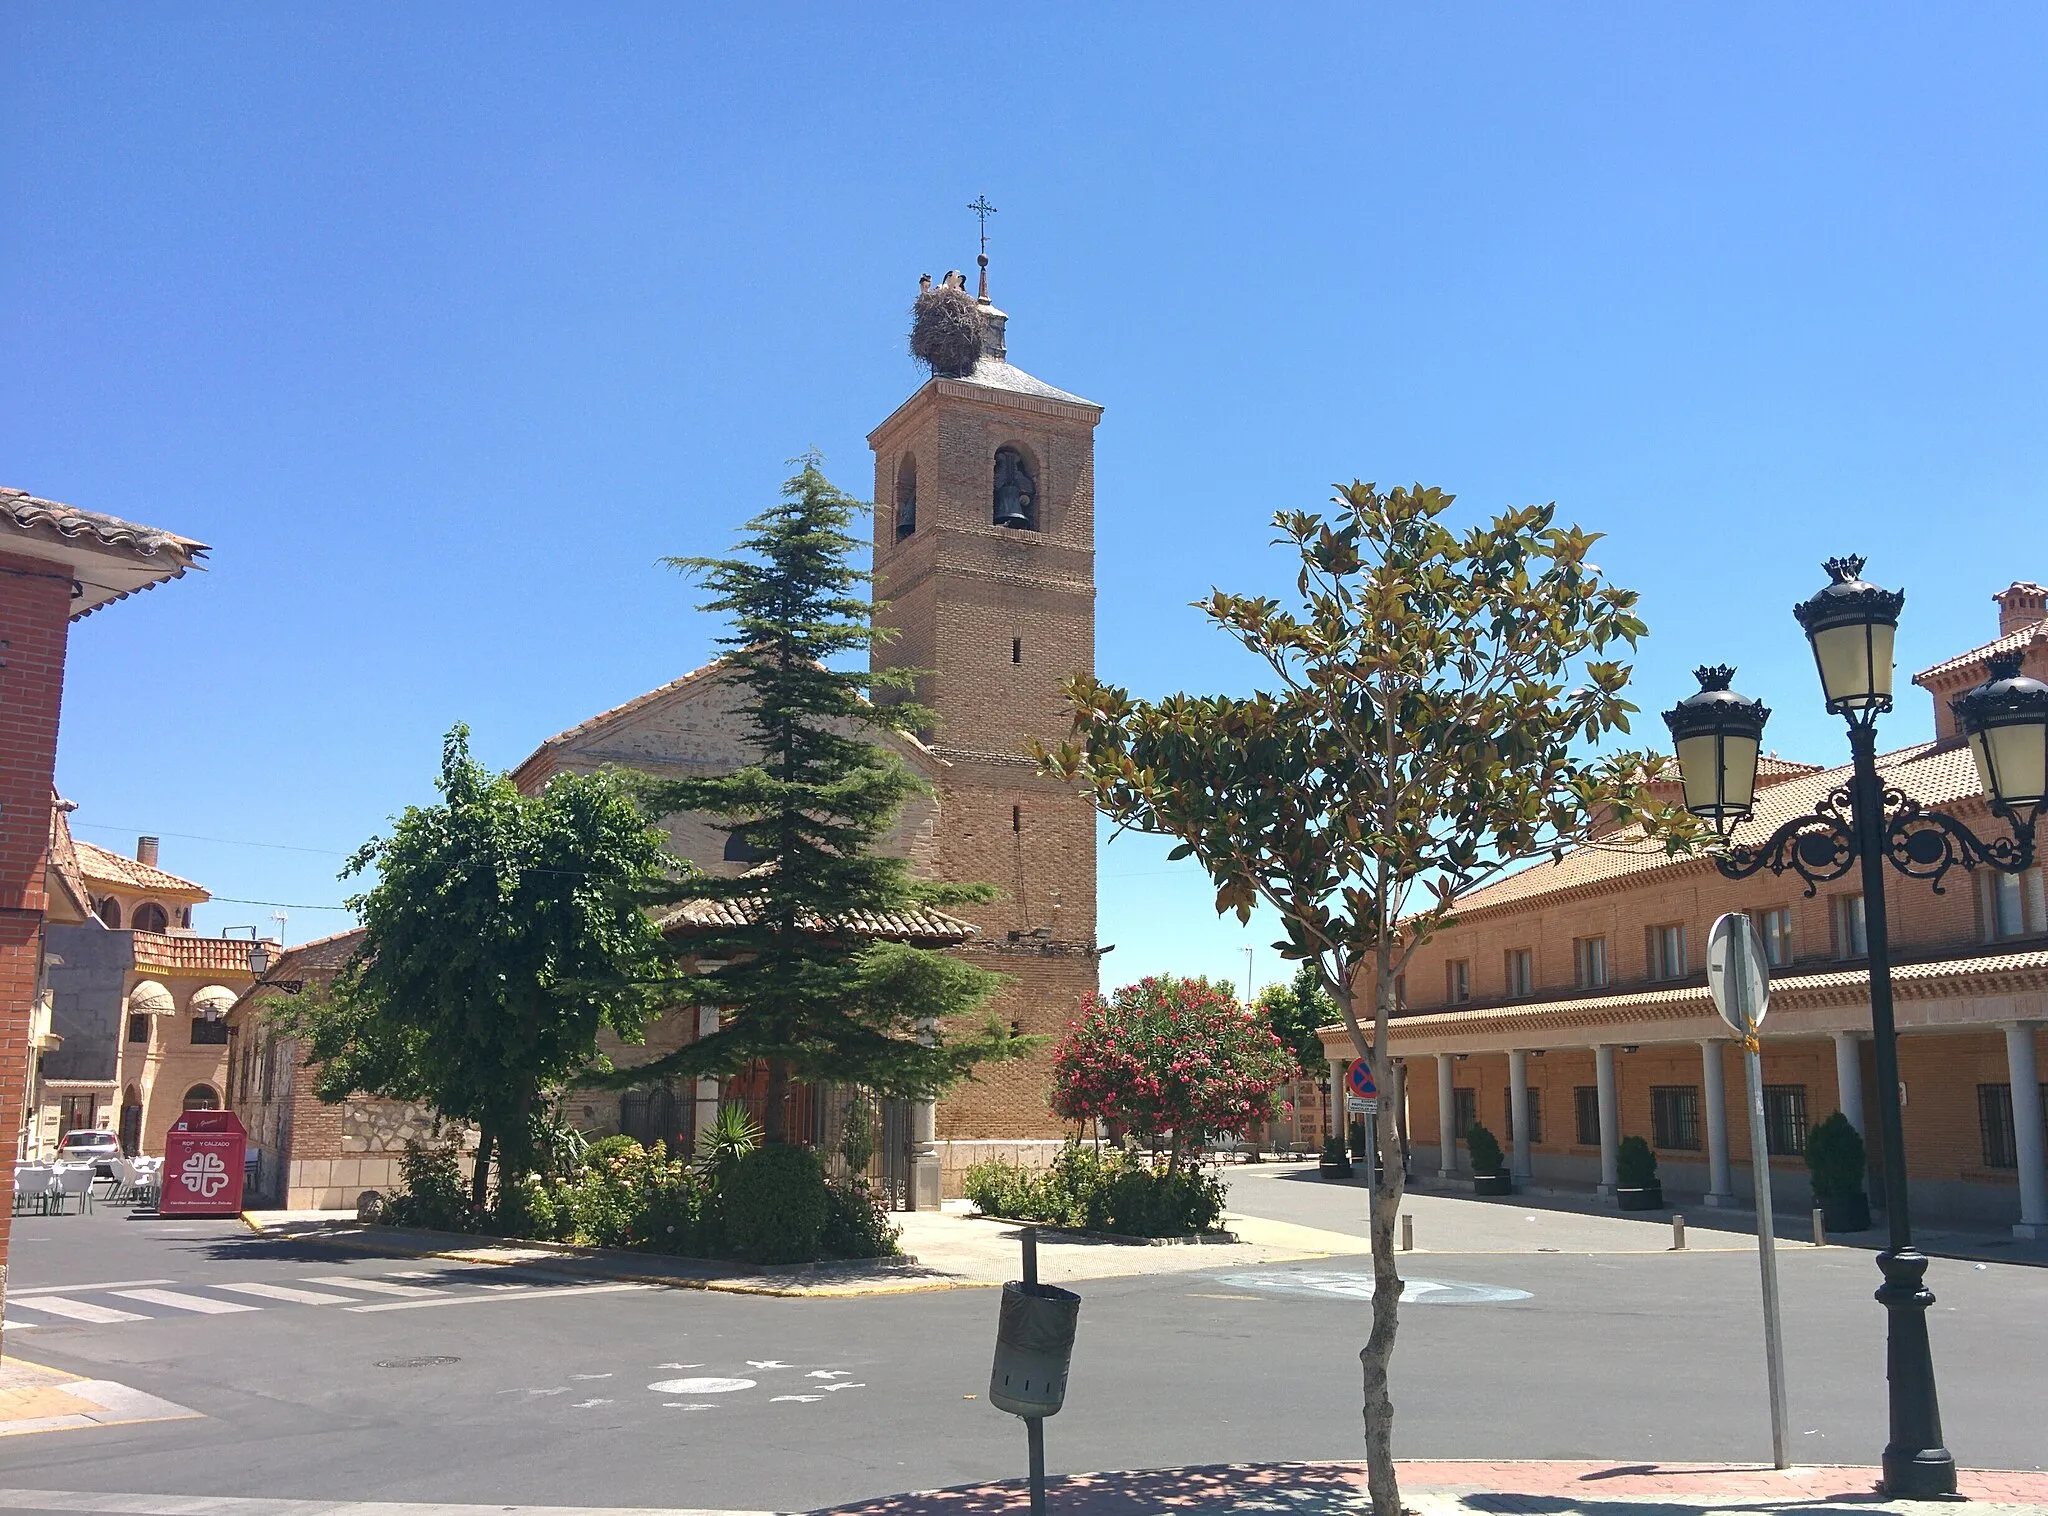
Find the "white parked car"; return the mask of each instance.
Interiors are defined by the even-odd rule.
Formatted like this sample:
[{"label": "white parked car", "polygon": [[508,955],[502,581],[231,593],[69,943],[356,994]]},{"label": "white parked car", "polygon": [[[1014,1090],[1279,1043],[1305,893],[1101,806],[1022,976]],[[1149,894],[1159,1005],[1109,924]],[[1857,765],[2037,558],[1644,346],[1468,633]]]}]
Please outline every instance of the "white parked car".
[{"label": "white parked car", "polygon": [[57,1159],[67,1163],[92,1162],[95,1177],[113,1177],[114,1161],[120,1154],[118,1140],[112,1132],[96,1130],[75,1130],[64,1135],[57,1148]]}]

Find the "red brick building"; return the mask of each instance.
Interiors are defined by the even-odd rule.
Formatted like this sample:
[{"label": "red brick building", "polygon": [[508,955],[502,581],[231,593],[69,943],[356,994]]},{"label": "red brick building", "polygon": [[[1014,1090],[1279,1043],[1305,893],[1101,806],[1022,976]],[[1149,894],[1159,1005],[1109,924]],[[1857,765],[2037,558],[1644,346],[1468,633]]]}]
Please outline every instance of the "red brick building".
[{"label": "red brick building", "polygon": [[[127,595],[181,575],[207,551],[203,544],[165,532],[38,498],[17,490],[0,490],[0,1127],[19,1148],[39,1004],[44,986],[43,940],[54,793],[53,780],[69,623]],[[0,1296],[3,1292],[11,1205],[0,1216]],[[6,1169],[11,1196],[12,1163]]]},{"label": "red brick building", "polygon": [[[1672,858],[1634,832],[1618,832],[1553,862],[1539,863],[1465,898],[1455,923],[1410,960],[1390,1041],[1402,1075],[1401,1109],[1414,1175],[1451,1179],[1469,1167],[1458,1151],[1473,1119],[1498,1134],[1517,1174],[1542,1183],[1613,1188],[1619,1137],[1640,1134],[1657,1150],[1665,1189],[1723,1205],[1752,1195],[1741,1059],[1704,988],[1707,928],[1724,911],[1752,914],[1772,964],[1771,1007],[1761,1040],[1774,1195],[1790,1206],[1810,1203],[1802,1152],[1808,1128],[1839,1108],[1863,1131],[1875,1167],[1875,1084],[1860,885],[1853,873],[1811,894],[1794,874],[1726,881],[1707,858]],[[1902,878],[1888,892],[1909,1183],[1916,1217],[2013,1227],[2023,1236],[2048,1236],[2043,1069],[2048,1053],[2048,903],[2039,866],[2020,876],[1952,871],[1941,892]],[[2048,678],[2048,590],[2022,582],[1998,594],[1999,637],[1915,676],[1935,700],[1937,739],[1879,757],[1884,782],[1992,837],[2007,825],[1988,814],[1974,766],[1948,710],[1948,697],[1984,679],[1992,653],[2020,651],[2027,674]],[[1754,810],[1736,840],[1758,841],[1847,781],[1848,771],[1766,760]],[[1351,1056],[1340,1028],[1323,1034],[1333,1062]]]}]

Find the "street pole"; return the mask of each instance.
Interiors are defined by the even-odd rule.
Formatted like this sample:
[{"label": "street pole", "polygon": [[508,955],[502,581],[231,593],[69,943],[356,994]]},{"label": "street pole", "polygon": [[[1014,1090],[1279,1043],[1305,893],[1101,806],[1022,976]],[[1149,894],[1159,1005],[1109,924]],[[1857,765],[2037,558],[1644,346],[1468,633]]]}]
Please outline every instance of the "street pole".
[{"label": "street pole", "polygon": [[1888,1311],[1889,1442],[1882,1457],[1884,1493],[1895,1498],[1923,1498],[1956,1494],[1956,1463],[1943,1441],[1926,1315],[1935,1298],[1923,1283],[1929,1260],[1912,1245],[1890,967],[1884,869],[1886,861],[1883,783],[1876,769],[1873,722],[1850,720],[1853,761],[1851,796],[1864,894],[1864,913],[1889,1245],[1876,1259],[1885,1279],[1875,1297]]},{"label": "street pole", "polygon": [[[1040,1416],[1026,1416],[1030,1516],[1046,1516],[1045,1494],[1044,1418]],[[1038,1285],[1037,1250],[1037,1228],[1028,1226],[1021,1231],[1023,1284],[1029,1289]]]},{"label": "street pole", "polygon": [[1744,1057],[1764,1315],[1768,1387],[1774,1468],[1789,1468],[1789,1429],[1782,1340],[1780,1291],[1775,1256],[1774,1213],[1760,1055],[1753,1032],[1745,1044]]}]

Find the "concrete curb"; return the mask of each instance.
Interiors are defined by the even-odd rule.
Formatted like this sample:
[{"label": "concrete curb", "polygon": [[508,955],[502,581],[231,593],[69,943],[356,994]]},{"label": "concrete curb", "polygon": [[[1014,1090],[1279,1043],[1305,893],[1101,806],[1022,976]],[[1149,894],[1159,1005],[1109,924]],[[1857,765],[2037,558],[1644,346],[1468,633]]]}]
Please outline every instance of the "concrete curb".
[{"label": "concrete curb", "polygon": [[[1778,1471],[1767,1466],[1605,1461],[1499,1461],[1477,1460],[1397,1460],[1404,1502],[1421,1516],[1464,1516],[1465,1512],[1544,1511],[1645,1508],[1665,1513],[1799,1509],[1810,1511],[1870,1509],[1881,1471],[1868,1467],[1804,1466]],[[1362,1461],[1214,1465],[1069,1475],[1047,1480],[1048,1502],[1066,1516],[1128,1516],[1141,1512],[1172,1511],[1175,1516],[1232,1516],[1285,1509],[1296,1516],[1353,1516],[1362,1509],[1366,1469]],[[812,1516],[1010,1516],[1028,1510],[1028,1484],[1014,1480],[850,1501]],[[2048,1512],[2048,1472],[1967,1470],[1958,1477],[1964,1497],[1997,1512]],[[1935,1512],[1950,1503],[1883,1499],[1885,1512]]]},{"label": "concrete curb", "polygon": [[[503,1247],[519,1249],[523,1256],[506,1256],[478,1237],[417,1229],[366,1225],[344,1220],[267,1225],[250,1212],[243,1212],[240,1219],[256,1234],[281,1240],[306,1240],[360,1252],[391,1252],[492,1266],[547,1271],[575,1277],[759,1296],[824,1298],[992,1287],[982,1281],[912,1276],[900,1280],[848,1278],[874,1269],[907,1273],[922,1266],[906,1254],[884,1260],[837,1260],[813,1264],[765,1265],[746,1270],[717,1260],[675,1259],[678,1264],[700,1263],[733,1269],[724,1275],[691,1274],[649,1266],[652,1260],[669,1256],[504,1238]],[[847,1278],[846,1285],[835,1286],[834,1278]]]},{"label": "concrete curb", "polygon": [[962,1214],[960,1220],[993,1222],[1021,1227],[1034,1226],[1041,1235],[1049,1238],[1125,1246],[1221,1245],[1239,1243],[1242,1239],[1235,1233],[1223,1229],[1194,1235],[1166,1237],[1144,1237],[1059,1227],[975,1211]]}]

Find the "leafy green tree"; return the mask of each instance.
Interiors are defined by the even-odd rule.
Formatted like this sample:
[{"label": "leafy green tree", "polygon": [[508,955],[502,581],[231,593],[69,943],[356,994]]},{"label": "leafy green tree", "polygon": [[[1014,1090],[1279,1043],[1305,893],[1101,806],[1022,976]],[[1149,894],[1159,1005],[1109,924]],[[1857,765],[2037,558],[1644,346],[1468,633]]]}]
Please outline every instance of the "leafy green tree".
[{"label": "leafy green tree", "polygon": [[1336,1021],[1339,1015],[1335,1000],[1323,986],[1317,965],[1302,961],[1288,983],[1266,986],[1255,999],[1253,1007],[1265,1017],[1275,1034],[1289,1050],[1303,1075],[1313,1078],[1322,1078],[1327,1060],[1317,1030]]},{"label": "leafy green tree", "polygon": [[[1672,847],[1684,846],[1685,823],[1652,802],[1645,787],[1663,774],[1661,760],[1630,752],[1595,756],[1604,740],[1627,729],[1629,667],[1609,654],[1644,635],[1633,593],[1607,583],[1588,556],[1597,536],[1554,524],[1555,506],[1518,507],[1459,533],[1442,522],[1454,497],[1425,486],[1386,492],[1358,481],[1337,491],[1331,516],[1295,511],[1275,516],[1280,542],[1297,554],[1296,606],[1214,590],[1197,608],[1266,664],[1274,688],[1243,697],[1177,694],[1151,703],[1085,677],[1071,682],[1074,738],[1040,757],[1045,772],[1090,784],[1099,809],[1120,825],[1180,839],[1172,856],[1197,858],[1217,885],[1216,907],[1246,920],[1261,899],[1279,913],[1282,954],[1310,966],[1382,1089],[1389,1088],[1387,1034],[1398,975],[1415,950],[1454,918],[1458,898],[1524,861],[1554,854],[1649,815]],[[1377,1516],[1399,1516],[1389,1379],[1401,1291],[1392,1232],[1403,1188],[1395,1122],[1381,1122],[1378,1193],[1370,1230],[1376,1282],[1370,1335],[1361,1353],[1369,1489]]]},{"label": "leafy green tree", "polygon": [[785,1142],[785,1096],[792,1078],[856,1083],[895,1098],[933,1095],[988,1059],[1021,1055],[1041,1039],[1014,1037],[991,1016],[971,1021],[1002,980],[958,958],[895,940],[885,918],[902,911],[994,898],[992,889],[915,880],[903,859],[878,851],[903,805],[923,784],[876,736],[930,725],[932,713],[907,699],[916,671],[848,668],[881,639],[848,528],[863,505],[833,487],[809,455],[774,506],[747,522],[738,557],[669,559],[710,589],[704,608],[730,617],[725,663],[759,743],[760,760],[723,775],[640,781],[647,814],[705,813],[717,817],[758,865],[734,879],[691,872],[648,894],[657,914],[708,901],[730,908],[671,940],[678,959],[675,1002],[725,1008],[722,1028],[655,1061],[612,1075],[612,1082],[732,1074],[765,1062],[767,1142]]},{"label": "leafy green tree", "polygon": [[274,1014],[305,1039],[323,1100],[361,1093],[427,1103],[445,1117],[477,1124],[480,1136],[472,1183],[473,1201],[483,1205],[494,1151],[503,1180],[531,1169],[552,1091],[597,1062],[600,1028],[636,1042],[659,999],[664,966],[658,935],[637,897],[672,864],[660,832],[646,824],[626,783],[612,774],[560,775],[532,798],[470,758],[467,728],[458,724],[444,740],[438,804],[406,808],[387,838],[372,839],[351,858],[343,878],[375,871],[375,884],[348,902],[366,929],[362,946],[328,991]]}]

